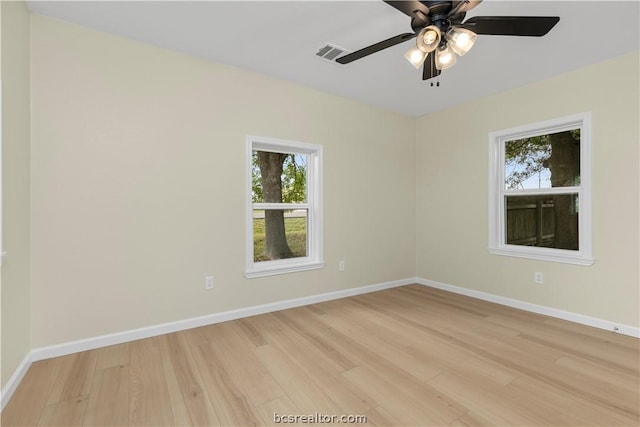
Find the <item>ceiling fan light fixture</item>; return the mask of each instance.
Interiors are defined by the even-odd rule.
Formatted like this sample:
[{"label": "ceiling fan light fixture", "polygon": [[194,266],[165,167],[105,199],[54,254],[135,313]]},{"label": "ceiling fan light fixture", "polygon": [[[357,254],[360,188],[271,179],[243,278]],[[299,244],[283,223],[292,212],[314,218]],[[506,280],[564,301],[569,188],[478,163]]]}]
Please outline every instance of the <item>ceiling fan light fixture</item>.
[{"label": "ceiling fan light fixture", "polygon": [[456,56],[447,43],[446,45],[439,47],[436,52],[435,59],[435,65],[438,70],[446,70],[456,64],[457,58]]},{"label": "ceiling fan light fixture", "polygon": [[471,48],[474,44],[476,40],[477,36],[473,31],[463,28],[456,27],[452,27],[447,33],[446,37],[449,45],[452,51],[461,56],[465,55]]},{"label": "ceiling fan light fixture", "polygon": [[422,52],[427,53],[434,51],[439,44],[441,39],[441,32],[439,28],[434,25],[430,25],[421,30],[418,34],[416,41],[416,45]]},{"label": "ceiling fan light fixture", "polygon": [[416,47],[413,47],[407,51],[404,56],[416,69],[419,69],[425,61],[427,54],[421,50]]}]

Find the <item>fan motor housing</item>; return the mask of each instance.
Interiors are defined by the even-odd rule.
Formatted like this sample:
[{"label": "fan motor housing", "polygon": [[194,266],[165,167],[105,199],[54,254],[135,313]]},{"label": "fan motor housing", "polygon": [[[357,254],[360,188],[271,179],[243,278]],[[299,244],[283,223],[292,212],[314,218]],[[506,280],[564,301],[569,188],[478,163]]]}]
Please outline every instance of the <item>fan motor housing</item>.
[{"label": "fan motor housing", "polygon": [[453,1],[422,1],[420,2],[428,8],[431,15],[435,15],[442,14],[447,15],[453,7]]},{"label": "fan motor housing", "polygon": [[414,32],[418,32],[425,27],[432,24],[437,25],[443,32],[449,27],[451,23],[461,23],[467,13],[462,12],[450,17],[448,17],[449,12],[453,9],[453,1],[421,1],[422,4],[428,8],[429,13],[426,15],[418,10],[414,11],[414,15],[411,21],[411,26]]}]

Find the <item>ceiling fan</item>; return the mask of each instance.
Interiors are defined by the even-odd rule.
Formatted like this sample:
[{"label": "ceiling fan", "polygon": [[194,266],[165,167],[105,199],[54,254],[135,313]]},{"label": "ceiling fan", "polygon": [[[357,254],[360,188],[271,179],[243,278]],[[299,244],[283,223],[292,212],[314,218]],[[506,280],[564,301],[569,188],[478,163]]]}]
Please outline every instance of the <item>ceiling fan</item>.
[{"label": "ceiling fan", "polygon": [[449,68],[456,63],[456,55],[462,56],[468,52],[475,42],[477,35],[530,36],[536,37],[545,36],[557,23],[560,17],[522,16],[475,16],[463,22],[466,12],[476,7],[483,0],[439,1],[420,1],[414,0],[392,1],[383,0],[384,2],[410,17],[413,33],[403,33],[340,57],[335,61],[341,64],[347,64],[354,61],[411,39],[416,38],[416,45],[407,51],[405,56],[417,70],[423,65],[423,81],[440,75],[442,70]]}]

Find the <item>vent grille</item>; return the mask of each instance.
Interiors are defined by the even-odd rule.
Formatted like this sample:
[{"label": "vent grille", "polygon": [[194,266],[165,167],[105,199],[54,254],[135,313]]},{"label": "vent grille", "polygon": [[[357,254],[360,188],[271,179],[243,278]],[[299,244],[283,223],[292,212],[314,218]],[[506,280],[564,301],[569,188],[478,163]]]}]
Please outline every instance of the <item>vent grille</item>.
[{"label": "vent grille", "polygon": [[341,48],[331,44],[327,43],[319,49],[316,55],[320,57],[333,62],[336,58],[347,52],[346,49]]}]

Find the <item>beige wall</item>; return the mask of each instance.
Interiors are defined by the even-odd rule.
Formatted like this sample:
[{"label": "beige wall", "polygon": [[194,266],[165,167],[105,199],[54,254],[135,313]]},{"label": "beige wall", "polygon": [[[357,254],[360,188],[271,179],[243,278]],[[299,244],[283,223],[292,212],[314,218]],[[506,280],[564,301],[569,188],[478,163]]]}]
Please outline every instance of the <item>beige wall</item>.
[{"label": "beige wall", "polygon": [[1,329],[2,357],[1,368],[2,386],[4,386],[19,364],[31,349],[30,332],[31,327],[30,316],[30,186],[30,128],[29,115],[30,103],[29,82],[30,62],[29,58],[30,18],[24,2],[11,2],[1,1],[0,6],[2,11],[1,66],[0,76],[2,83],[2,188],[3,249],[9,254],[2,262],[1,279],[2,325]]},{"label": "beige wall", "polygon": [[[634,53],[557,77],[420,118],[417,123],[417,276],[433,280],[638,327],[639,323],[639,128],[639,55]],[[577,266],[492,255],[488,254],[488,132],[579,113],[592,111],[593,199],[593,241],[595,264],[590,267]],[[535,271],[544,272],[545,283],[541,286],[532,283]]]},{"label": "beige wall", "polygon": [[[415,274],[415,212],[414,119],[409,118],[272,78],[145,45],[35,15],[32,19],[32,322],[33,348],[253,305],[411,277]],[[250,280],[244,278],[245,138],[248,134],[321,144],[324,148],[324,239],[326,267],[320,270]],[[215,290],[204,291],[204,275],[214,275]],[[346,260],[346,272],[337,272],[339,259]]]}]

